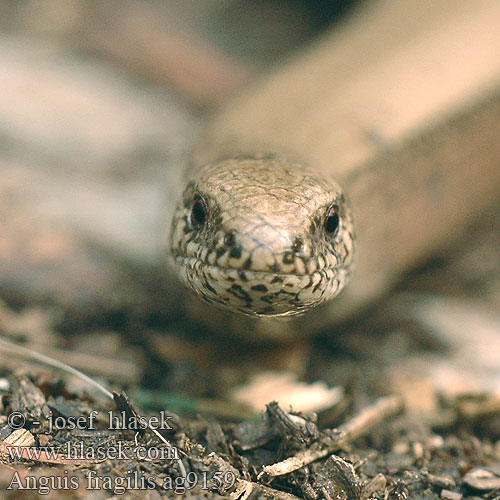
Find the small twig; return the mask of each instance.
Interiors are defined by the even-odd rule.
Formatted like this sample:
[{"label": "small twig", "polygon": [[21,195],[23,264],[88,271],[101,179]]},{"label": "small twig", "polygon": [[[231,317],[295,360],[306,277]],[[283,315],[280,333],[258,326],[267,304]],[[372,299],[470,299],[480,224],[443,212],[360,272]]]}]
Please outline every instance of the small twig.
[{"label": "small twig", "polygon": [[355,417],[348,422],[339,427],[339,431],[343,434],[341,446],[347,441],[351,441],[359,437],[364,434],[372,428],[390,417],[400,413],[404,408],[403,399],[398,395],[391,395],[377,400],[374,404],[364,409]]},{"label": "small twig", "polygon": [[44,364],[65,372],[77,377],[89,384],[105,395],[110,399],[113,400],[113,394],[102,385],[80,371],[65,363],[19,345],[6,339],[0,338],[0,347],[4,350],[18,355],[26,359],[35,360]]},{"label": "small twig", "polygon": [[326,456],[332,453],[340,448],[348,442],[353,440],[366,433],[372,428],[382,422],[389,417],[399,413],[403,408],[403,402],[401,396],[390,396],[379,399],[375,404],[364,409],[361,413],[345,424],[339,427],[338,432],[338,437],[326,436],[310,446],[308,450],[306,450],[275,464],[264,466],[262,472],[257,476],[259,480],[265,477],[273,477],[288,474],[300,468]]},{"label": "small twig", "polygon": [[[77,369],[84,369],[86,373],[90,373],[108,379],[119,380],[121,384],[133,384],[140,380],[141,375],[137,364],[132,361],[124,360],[68,350],[59,349],[43,346],[41,348],[46,356],[59,360],[64,359],[67,364]],[[41,347],[36,346],[37,350]]]},{"label": "small twig", "polygon": [[239,480],[236,488],[230,495],[231,500],[246,500],[250,498],[257,498],[265,500],[300,500],[299,497],[289,493],[277,490],[273,488],[256,483],[244,480]]}]

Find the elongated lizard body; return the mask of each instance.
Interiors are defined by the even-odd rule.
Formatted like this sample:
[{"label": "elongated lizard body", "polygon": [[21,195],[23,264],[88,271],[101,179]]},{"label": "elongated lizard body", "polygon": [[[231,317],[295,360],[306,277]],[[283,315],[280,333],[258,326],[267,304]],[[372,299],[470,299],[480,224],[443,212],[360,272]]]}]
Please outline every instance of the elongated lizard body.
[{"label": "elongated lizard body", "polygon": [[343,320],[385,291],[407,270],[458,235],[500,192],[500,4],[494,0],[450,2],[446,0],[415,2],[407,0],[398,2],[382,1],[367,5],[336,32],[234,100],[215,118],[195,151],[191,178],[174,220],[170,246],[182,278],[208,301],[248,314],[265,316],[298,314],[334,297],[350,281],[342,294],[319,309],[295,320],[298,333]]}]

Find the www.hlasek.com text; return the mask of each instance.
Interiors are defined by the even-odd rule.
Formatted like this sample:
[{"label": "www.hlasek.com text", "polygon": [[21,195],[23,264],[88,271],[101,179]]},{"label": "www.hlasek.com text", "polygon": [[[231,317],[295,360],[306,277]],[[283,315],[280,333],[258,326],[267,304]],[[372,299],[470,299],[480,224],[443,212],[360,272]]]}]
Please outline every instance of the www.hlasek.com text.
[{"label": "www.hlasek.com text", "polygon": [[12,462],[27,460],[32,461],[38,461],[43,460],[56,461],[63,457],[65,461],[80,461],[127,460],[179,460],[179,453],[177,448],[172,446],[130,446],[127,442],[117,441],[113,445],[101,446],[85,446],[83,442],[73,443],[68,442],[60,446],[55,447],[45,446],[39,447],[17,446],[7,446],[9,457]]}]

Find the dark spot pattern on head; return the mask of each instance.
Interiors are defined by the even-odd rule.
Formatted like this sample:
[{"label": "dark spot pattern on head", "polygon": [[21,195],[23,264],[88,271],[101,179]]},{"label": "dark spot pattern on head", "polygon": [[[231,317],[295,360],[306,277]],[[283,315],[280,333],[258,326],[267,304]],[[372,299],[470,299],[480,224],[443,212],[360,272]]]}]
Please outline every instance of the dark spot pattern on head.
[{"label": "dark spot pattern on head", "polygon": [[293,252],[285,252],[283,255],[282,260],[283,264],[293,264],[295,260],[295,256]]},{"label": "dark spot pattern on head", "polygon": [[225,246],[220,246],[216,251],[216,258],[219,259],[226,253],[227,249]]},{"label": "dark spot pattern on head", "polygon": [[227,232],[224,238],[224,244],[228,246],[231,246],[235,244],[235,237],[233,232]]},{"label": "dark spot pattern on head", "polygon": [[245,302],[249,303],[253,302],[250,296],[241,286],[237,284],[233,284],[229,290],[229,292],[236,296],[238,298],[245,301]]},{"label": "dark spot pattern on head", "polygon": [[242,248],[239,246],[233,246],[230,251],[230,257],[233,258],[237,259],[241,258],[242,254]]},{"label": "dark spot pattern on head", "polygon": [[296,254],[297,254],[303,251],[303,247],[304,243],[302,238],[298,237],[297,236],[294,240],[292,247],[292,252]]},{"label": "dark spot pattern on head", "polygon": [[[272,155],[265,160],[248,157],[227,160],[197,169],[186,189],[173,221],[170,239],[170,248],[181,278],[194,290],[208,301],[222,304],[227,308],[247,314],[284,315],[302,312],[336,295],[347,281],[353,253],[353,238],[350,212],[341,190],[337,185],[310,172],[302,166],[287,163]],[[338,207],[339,229],[333,234],[328,234],[325,222],[329,209],[333,206]],[[204,201],[203,217],[193,217],[193,203],[197,196]]]}]

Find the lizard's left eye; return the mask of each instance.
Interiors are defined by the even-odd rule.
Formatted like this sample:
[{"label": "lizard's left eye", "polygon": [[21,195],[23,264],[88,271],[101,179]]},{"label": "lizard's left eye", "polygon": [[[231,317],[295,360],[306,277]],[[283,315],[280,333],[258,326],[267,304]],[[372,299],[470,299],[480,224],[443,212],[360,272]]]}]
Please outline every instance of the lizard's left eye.
[{"label": "lizard's left eye", "polygon": [[334,235],[338,231],[340,224],[340,220],[338,207],[336,205],[332,205],[328,210],[325,220],[324,225],[326,231],[328,235]]}]

